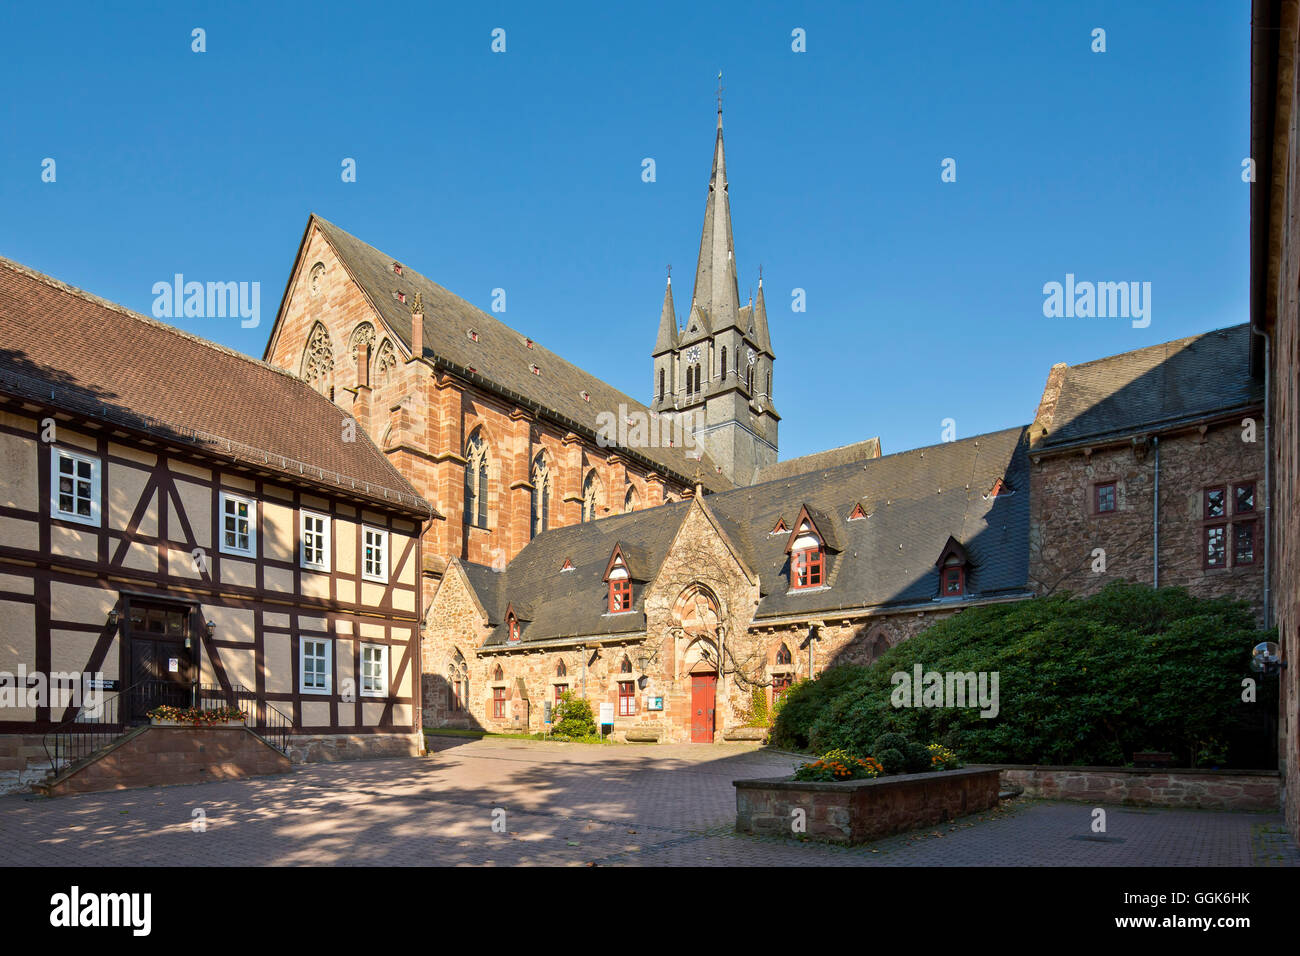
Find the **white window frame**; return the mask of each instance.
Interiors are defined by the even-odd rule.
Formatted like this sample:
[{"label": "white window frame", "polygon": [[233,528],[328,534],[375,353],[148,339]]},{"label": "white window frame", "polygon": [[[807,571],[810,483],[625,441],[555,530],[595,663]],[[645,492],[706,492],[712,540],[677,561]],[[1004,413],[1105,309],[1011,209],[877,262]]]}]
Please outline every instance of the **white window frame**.
[{"label": "white window frame", "polygon": [[[390,536],[388,530],[362,524],[362,577],[366,580],[387,584],[389,579],[389,548]],[[367,571],[365,550],[367,545],[366,538],[367,534],[375,534],[381,536],[381,571],[377,574]]]},{"label": "white window frame", "polygon": [[[332,639],[313,636],[300,637],[299,685],[300,693],[304,694],[327,695],[331,694],[333,690],[333,658],[334,654],[333,643]],[[305,665],[308,658],[307,651],[308,642],[322,645],[324,649],[324,670],[325,686],[321,688],[307,686],[307,673]],[[319,657],[313,653],[312,658]]]},{"label": "white window frame", "polygon": [[[331,568],[331,550],[332,546],[331,517],[327,514],[306,509],[300,509],[299,527],[300,541],[300,566],[306,569],[328,572]],[[319,520],[322,526],[322,543],[321,547],[322,561],[318,563],[307,561],[307,541],[308,533],[306,525],[308,518]]]},{"label": "white window frame", "polygon": [[[367,697],[388,697],[389,672],[389,645],[363,643],[360,647],[360,696]],[[366,650],[378,650],[380,654],[380,665],[382,681],[382,690],[366,689]]]},{"label": "white window frame", "polygon": [[[257,557],[257,500],[252,498],[222,490],[219,496],[219,511],[218,546],[221,553],[246,557]],[[247,504],[249,512],[248,546],[247,550],[225,544],[225,523],[227,515],[226,506],[228,501]]]},{"label": "white window frame", "polygon": [[[98,527],[101,523],[100,491],[101,487],[101,462],[98,457],[75,451],[55,444],[52,448],[50,496],[50,513],[52,518]],[[91,464],[91,486],[90,501],[91,513],[89,517],[78,514],[75,510],[76,498],[75,494],[76,466],[78,462]],[[59,462],[64,456],[74,462],[74,512],[63,512],[59,506]]]}]

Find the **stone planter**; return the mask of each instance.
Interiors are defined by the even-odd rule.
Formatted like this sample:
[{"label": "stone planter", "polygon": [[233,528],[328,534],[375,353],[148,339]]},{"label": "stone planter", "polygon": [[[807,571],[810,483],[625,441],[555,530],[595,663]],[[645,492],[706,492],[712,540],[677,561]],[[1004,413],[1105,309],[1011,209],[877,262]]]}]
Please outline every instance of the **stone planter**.
[{"label": "stone planter", "polygon": [[204,729],[217,728],[241,728],[245,726],[245,722],[241,720],[233,720],[210,723],[197,724],[192,722],[172,721],[161,720],[156,718],[150,718],[151,726],[181,728],[200,728]]},{"label": "stone planter", "polygon": [[873,779],[836,782],[804,782],[788,778],[733,781],[737,794],[737,832],[785,837],[802,835],[796,824],[802,825],[805,836],[843,843],[862,843],[922,826],[929,826],[964,815],[991,809],[998,804],[999,770],[991,768],[975,768],[924,773],[885,776]]}]

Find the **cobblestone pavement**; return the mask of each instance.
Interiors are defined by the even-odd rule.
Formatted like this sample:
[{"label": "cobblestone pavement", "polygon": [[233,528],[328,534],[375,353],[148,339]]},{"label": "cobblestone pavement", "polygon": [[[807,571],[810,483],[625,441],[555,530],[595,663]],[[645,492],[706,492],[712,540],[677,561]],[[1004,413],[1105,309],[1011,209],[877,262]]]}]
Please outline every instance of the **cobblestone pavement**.
[{"label": "cobblestone pavement", "polygon": [[[436,737],[431,757],[308,765],[277,777],[56,798],[0,796],[0,865],[516,865],[1188,865],[1300,865],[1300,852],[1284,833],[1278,815],[1108,808],[1106,841],[1093,839],[1090,806],[1020,800],[993,812],[855,848],[735,835],[733,779],[786,775],[796,758],[746,745],[613,747]],[[496,810],[504,810],[505,833],[492,830]]]}]

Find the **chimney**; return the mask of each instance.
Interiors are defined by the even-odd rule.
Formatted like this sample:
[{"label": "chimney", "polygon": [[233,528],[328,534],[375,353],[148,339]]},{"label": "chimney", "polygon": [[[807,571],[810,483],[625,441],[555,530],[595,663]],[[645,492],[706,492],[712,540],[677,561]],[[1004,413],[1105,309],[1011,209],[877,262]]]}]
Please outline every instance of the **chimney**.
[{"label": "chimney", "polygon": [[412,324],[411,341],[412,356],[417,360],[423,357],[423,324],[424,316],[421,292],[416,292],[411,309]]}]

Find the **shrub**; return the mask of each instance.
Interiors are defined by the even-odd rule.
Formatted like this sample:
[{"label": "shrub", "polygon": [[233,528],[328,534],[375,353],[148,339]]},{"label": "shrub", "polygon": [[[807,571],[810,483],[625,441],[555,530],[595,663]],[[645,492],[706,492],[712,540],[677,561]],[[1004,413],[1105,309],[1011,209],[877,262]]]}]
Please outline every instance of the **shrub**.
[{"label": "shrub", "polygon": [[[1115,582],[1090,598],[1056,595],[1007,604],[968,608],[888,650],[870,667],[840,666],[794,688],[771,733],[778,746],[872,753],[890,770],[890,759],[874,745],[884,733],[937,742],[975,762],[1122,766],[1136,749],[1173,751],[1186,766],[1194,763],[1200,750],[1212,751],[1201,759],[1220,756],[1204,743],[1218,737],[1226,750],[1229,766],[1257,766],[1269,757],[1260,745],[1265,736],[1264,715],[1276,707],[1276,681],[1260,681],[1258,706],[1240,706],[1241,677],[1248,676],[1249,649],[1272,634],[1258,631],[1252,610],[1241,600],[1192,598],[1183,588],[1154,589],[1130,582]],[[893,707],[891,701],[894,672],[912,673],[914,663],[937,672],[998,672],[1000,709],[996,718],[980,718],[978,708]],[[900,758],[907,764],[906,748],[895,747]]]},{"label": "shrub", "polygon": [[574,696],[572,692],[566,691],[562,695],[553,715],[552,736],[565,740],[580,740],[598,736],[598,731],[590,703],[584,698]]},{"label": "shrub", "polygon": [[762,728],[769,727],[771,720],[767,700],[767,691],[765,687],[757,686],[751,689],[751,707],[747,726]]},{"label": "shrub", "polygon": [[899,774],[907,771],[907,761],[903,752],[896,748],[890,748],[878,751],[876,755],[886,774]]}]

